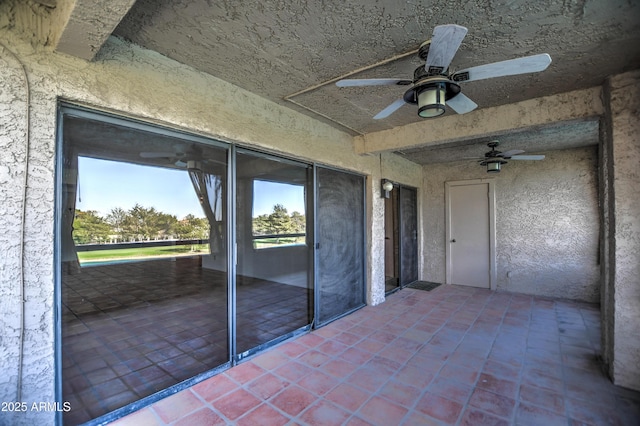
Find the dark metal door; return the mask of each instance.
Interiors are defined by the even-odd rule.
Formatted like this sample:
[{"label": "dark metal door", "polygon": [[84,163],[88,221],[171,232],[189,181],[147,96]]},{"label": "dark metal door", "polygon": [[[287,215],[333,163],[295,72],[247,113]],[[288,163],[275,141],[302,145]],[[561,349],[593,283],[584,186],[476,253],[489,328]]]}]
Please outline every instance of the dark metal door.
[{"label": "dark metal door", "polygon": [[400,219],[400,286],[402,287],[412,283],[418,280],[418,271],[417,228],[417,189],[401,186],[399,191]]}]

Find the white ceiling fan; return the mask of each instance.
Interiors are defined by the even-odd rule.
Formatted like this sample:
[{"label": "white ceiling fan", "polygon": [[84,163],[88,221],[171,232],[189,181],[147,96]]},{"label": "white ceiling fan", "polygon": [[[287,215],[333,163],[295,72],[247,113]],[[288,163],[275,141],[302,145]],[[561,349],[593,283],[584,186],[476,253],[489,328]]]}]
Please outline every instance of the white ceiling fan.
[{"label": "white ceiling fan", "polygon": [[425,61],[425,65],[415,69],[413,80],[388,78],[372,79],[344,79],[336,82],[337,87],[355,87],[388,85],[411,86],[404,94],[402,98],[395,101],[377,114],[373,119],[382,119],[388,117],[406,103],[418,105],[418,116],[425,118],[437,117],[445,113],[445,103],[458,114],[464,114],[477,108],[477,104],[462,93],[459,83],[463,83],[490,78],[544,71],[551,62],[550,56],[545,53],[473,67],[449,73],[449,66],[467,32],[467,28],[455,24],[435,26],[432,38],[421,45],[418,52],[420,59]]},{"label": "white ceiling fan", "polygon": [[495,150],[499,145],[499,141],[492,141],[487,144],[491,149],[489,152],[485,153],[483,157],[472,157],[467,159],[472,159],[477,160],[480,165],[487,167],[487,173],[499,173],[502,165],[507,163],[507,160],[525,160],[529,161],[536,160],[542,160],[546,157],[543,155],[519,155],[525,152],[524,150],[515,149],[503,152]]}]

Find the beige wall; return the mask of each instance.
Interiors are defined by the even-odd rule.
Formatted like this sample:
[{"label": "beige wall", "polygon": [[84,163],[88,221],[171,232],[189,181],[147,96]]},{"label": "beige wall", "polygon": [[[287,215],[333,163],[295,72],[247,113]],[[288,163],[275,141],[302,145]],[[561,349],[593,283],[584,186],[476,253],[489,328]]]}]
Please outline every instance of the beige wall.
[{"label": "beige wall", "polygon": [[[0,150],[0,244],[5,252],[0,259],[0,328],[3,333],[0,349],[0,374],[7,378],[0,387],[0,396],[3,401],[54,401],[54,264],[54,177],[56,142],[56,103],[61,99],[142,119],[228,142],[236,143],[356,172],[367,176],[368,234],[367,270],[368,304],[376,304],[384,301],[384,264],[375,258],[383,245],[383,219],[384,204],[380,196],[379,183],[382,171],[402,184],[420,186],[421,167],[391,155],[362,156],[354,154],[351,136],[329,126],[154,53],[111,37],[94,62],[88,62],[32,46],[5,29],[0,29]],[[25,322],[22,396],[17,394],[22,303],[21,288],[25,291]],[[11,424],[50,424],[53,413],[32,413],[12,419]],[[26,212],[24,228],[21,223],[22,211]],[[26,204],[22,203],[26,181]],[[29,166],[25,181],[25,165],[28,159]],[[30,115],[26,114],[28,98]]]},{"label": "beige wall", "polygon": [[423,212],[425,253],[424,258],[424,276],[426,280],[444,283],[446,270],[445,211],[445,182],[471,179],[492,178],[495,183],[496,248],[497,290],[595,302],[599,301],[600,266],[598,262],[599,214],[598,207],[597,146],[583,148],[545,152],[546,158],[542,161],[509,161],[498,175],[487,174],[485,168],[471,161],[424,166]]},{"label": "beige wall", "polygon": [[605,86],[605,95],[608,111],[604,145],[605,153],[603,180],[607,190],[603,198],[605,222],[603,262],[607,272],[603,276],[604,285],[602,306],[603,318],[603,357],[609,368],[609,372],[615,384],[634,389],[640,390],[640,198],[640,174],[638,170],[640,163],[640,70],[612,77]]}]

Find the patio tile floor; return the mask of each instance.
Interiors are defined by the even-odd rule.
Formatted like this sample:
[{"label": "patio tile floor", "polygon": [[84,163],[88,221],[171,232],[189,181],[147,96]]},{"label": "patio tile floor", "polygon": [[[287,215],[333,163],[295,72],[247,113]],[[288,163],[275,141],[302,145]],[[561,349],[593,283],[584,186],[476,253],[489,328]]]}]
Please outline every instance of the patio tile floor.
[{"label": "patio tile floor", "polygon": [[141,425],[352,425],[637,425],[640,418],[640,393],[615,386],[605,377],[598,362],[600,350],[599,309],[593,305],[448,285],[429,292],[407,288],[393,294],[381,305],[365,308],[310,333],[274,347],[218,375],[114,422],[116,426]]}]

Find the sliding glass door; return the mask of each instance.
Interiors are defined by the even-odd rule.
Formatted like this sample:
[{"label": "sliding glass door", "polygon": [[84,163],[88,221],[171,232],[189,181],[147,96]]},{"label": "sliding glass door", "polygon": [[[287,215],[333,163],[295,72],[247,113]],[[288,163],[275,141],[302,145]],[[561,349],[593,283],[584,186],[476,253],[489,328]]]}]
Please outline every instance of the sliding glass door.
[{"label": "sliding glass door", "polygon": [[59,206],[61,345],[60,352],[62,400],[70,402],[72,410],[64,414],[64,424],[78,424],[100,416],[229,362],[227,251],[227,176],[228,148],[192,137],[112,117],[69,111],[62,115],[63,144],[60,155]]},{"label": "sliding glass door", "polygon": [[147,404],[206,377],[288,337],[327,323],[364,305],[365,272],[364,265],[365,236],[364,177],[278,157],[128,119],[65,105],[60,107],[57,182],[56,248],[59,278],[57,282],[59,333],[57,361],[59,371],[58,400],[71,402],[72,411],[58,414],[67,425],[90,421],[109,422],[145,397]]},{"label": "sliding glass door", "polygon": [[312,253],[313,243],[311,221],[310,185],[312,168],[308,165],[239,149],[236,155],[236,225],[237,258],[236,269],[236,324],[235,328],[236,352],[241,355],[273,340],[310,324],[312,316],[313,272]]}]

